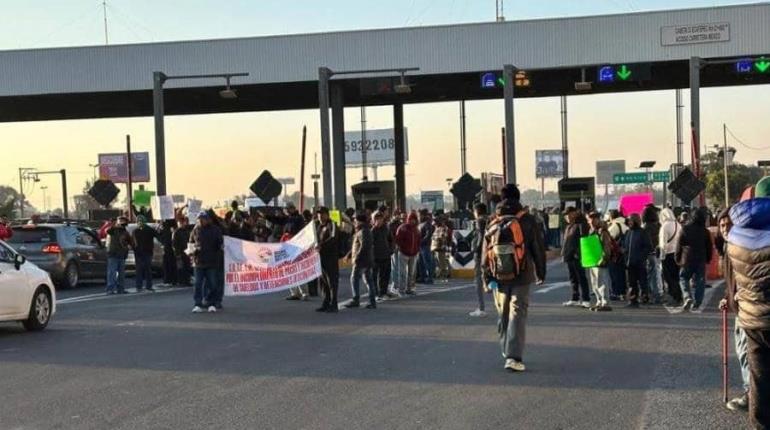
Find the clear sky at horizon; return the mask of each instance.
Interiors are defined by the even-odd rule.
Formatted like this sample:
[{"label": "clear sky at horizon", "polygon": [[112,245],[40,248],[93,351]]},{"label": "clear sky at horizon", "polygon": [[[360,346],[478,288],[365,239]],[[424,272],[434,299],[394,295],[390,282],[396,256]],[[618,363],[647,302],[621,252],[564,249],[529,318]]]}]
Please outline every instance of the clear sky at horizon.
[{"label": "clear sky at horizon", "polygon": [[[416,0],[366,1],[340,0],[314,1],[235,0],[207,1],[107,0],[110,44],[237,37],[490,21],[494,19],[495,0]],[[314,110],[287,112],[268,112],[168,117],[166,123],[169,192],[199,196],[209,203],[247,192],[247,186],[263,168],[269,168],[278,176],[298,176],[301,126],[308,125],[310,169],[318,146],[318,113]],[[643,159],[656,158],[660,167],[675,161],[674,91],[569,97],[569,130],[572,174],[593,176],[596,159],[626,159],[630,168]],[[135,150],[153,150],[152,118],[129,118],[0,124],[0,139],[4,148],[0,163],[0,183],[18,187],[17,168],[30,166],[46,170],[68,168],[72,192],[79,192],[84,181],[94,173],[88,165],[96,162],[96,153],[121,151],[126,134],[131,134]],[[101,0],[3,0],[0,18],[0,50],[104,44]],[[407,192],[447,188],[445,179],[459,175],[459,111],[457,102],[406,106],[404,123],[409,128],[410,162],[407,168]],[[758,147],[768,147],[770,106],[763,102],[770,94],[768,86],[704,89],[702,103],[703,145],[721,143],[723,121],[746,143]],[[540,187],[534,176],[534,150],[560,148],[559,102],[557,98],[516,100],[518,180],[526,188]],[[505,17],[510,20],[750,3],[757,1],[653,0],[618,0],[525,2],[506,0]],[[483,171],[501,172],[499,133],[503,120],[502,100],[467,102],[469,172],[476,175]],[[392,127],[392,111],[379,107],[368,109],[368,128]],[[770,151],[753,151],[734,143],[738,149],[737,161],[750,163],[770,157]],[[346,109],[347,129],[359,128],[359,109]],[[53,177],[45,178],[54,206],[58,206],[59,184]],[[38,189],[30,195],[31,202],[42,209],[42,193]],[[348,184],[360,179],[360,168],[348,170]],[[380,169],[380,179],[392,176],[392,169]],[[548,181],[547,189],[555,189],[555,182]]]}]

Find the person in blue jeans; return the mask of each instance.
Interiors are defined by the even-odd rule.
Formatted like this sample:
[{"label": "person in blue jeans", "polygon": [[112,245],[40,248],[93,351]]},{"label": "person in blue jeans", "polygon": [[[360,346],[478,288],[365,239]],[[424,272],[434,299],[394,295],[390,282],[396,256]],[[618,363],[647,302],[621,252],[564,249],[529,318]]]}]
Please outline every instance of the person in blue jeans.
[{"label": "person in blue jeans", "polygon": [[360,305],[360,283],[363,277],[369,291],[369,305],[366,306],[367,309],[376,309],[376,303],[377,289],[372,274],[372,267],[374,263],[373,238],[369,223],[369,217],[365,214],[360,214],[356,216],[355,227],[355,233],[353,238],[351,251],[348,257],[352,262],[351,284],[353,292],[353,299],[344,306],[347,308],[358,308]]},{"label": "person in blue jeans", "polygon": [[689,222],[683,227],[676,249],[676,261],[681,268],[680,277],[680,286],[683,298],[683,310],[698,310],[703,302],[705,287],[705,271],[713,256],[713,241],[710,233],[706,227],[707,214],[705,208],[698,208]]},{"label": "person in blue jeans", "polygon": [[136,292],[140,292],[144,288],[151,292],[155,291],[152,284],[153,277],[152,274],[152,262],[154,250],[154,242],[157,237],[157,232],[147,224],[146,218],[142,215],[137,216],[137,227],[132,234],[132,239],[134,247]]},{"label": "person in blue jeans", "polygon": [[422,281],[426,284],[433,284],[433,279],[435,271],[435,268],[433,256],[431,249],[432,237],[435,230],[430,213],[426,211],[421,214],[421,222],[418,227],[420,235],[420,261],[422,269]]},{"label": "person in blue jeans", "polygon": [[220,261],[223,250],[223,239],[222,230],[213,223],[209,213],[201,212],[198,216],[198,222],[191,234],[190,240],[195,277],[194,290],[194,304],[193,313],[199,313],[204,312],[204,298],[208,305],[208,312],[215,313],[219,309],[214,305],[217,300],[221,300],[219,291],[220,279]]},{"label": "person in blue jeans", "polygon": [[125,288],[125,264],[129,250],[132,245],[132,239],[126,228],[128,224],[127,217],[119,217],[110,227],[106,232],[107,236],[107,255],[108,253],[106,292],[108,294],[126,294]]}]

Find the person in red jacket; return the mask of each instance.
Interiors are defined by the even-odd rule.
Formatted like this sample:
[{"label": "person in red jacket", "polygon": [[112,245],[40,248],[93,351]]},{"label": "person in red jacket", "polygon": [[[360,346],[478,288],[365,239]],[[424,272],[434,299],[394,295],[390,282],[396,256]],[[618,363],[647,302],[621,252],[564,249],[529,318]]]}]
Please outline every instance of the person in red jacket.
[{"label": "person in red jacket", "polygon": [[13,235],[13,230],[11,229],[9,220],[4,216],[0,216],[0,240],[4,241],[10,239]]},{"label": "person in red jacket", "polygon": [[420,234],[417,226],[418,220],[416,212],[409,213],[406,223],[402,224],[397,230],[395,240],[398,258],[398,272],[396,278],[396,287],[400,296],[415,294],[414,290],[416,281],[416,267],[417,259],[420,249]]}]

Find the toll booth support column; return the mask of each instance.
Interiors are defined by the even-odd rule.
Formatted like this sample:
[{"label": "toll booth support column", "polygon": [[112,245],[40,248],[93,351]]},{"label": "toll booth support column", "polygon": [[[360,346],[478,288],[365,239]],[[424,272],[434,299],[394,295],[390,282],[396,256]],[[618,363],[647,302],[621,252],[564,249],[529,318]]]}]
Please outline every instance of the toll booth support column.
[{"label": "toll booth support column", "polygon": [[403,104],[395,104],[393,107],[394,121],[394,134],[395,146],[394,150],[395,162],[395,177],[396,203],[399,210],[406,211],[405,170],[405,150],[404,133]]},{"label": "toll booth support column", "polygon": [[163,86],[166,76],[161,72],[153,72],[153,105],[154,121],[155,143],[156,171],[156,184],[158,196],[165,196],[167,192],[166,185],[165,145],[164,116],[164,101]]},{"label": "toll booth support column", "polygon": [[323,201],[325,206],[332,207],[332,168],[329,117],[329,80],[332,74],[331,70],[325,67],[319,67],[318,102],[319,100],[322,166],[323,194]]},{"label": "toll booth support column", "polygon": [[569,161],[568,138],[568,115],[567,96],[560,96],[561,106],[561,124],[562,146],[563,174],[563,178],[569,178]]},{"label": "toll booth support column", "polygon": [[332,144],[333,150],[334,198],[335,208],[343,212],[347,207],[346,166],[344,142],[344,93],[341,84],[332,84],[331,88],[332,108],[332,136],[333,140]]},{"label": "toll booth support column", "polygon": [[506,172],[505,182],[508,184],[516,184],[516,164],[515,143],[514,120],[514,108],[513,104],[514,94],[514,83],[515,67],[509,64],[504,66],[503,72],[504,74],[504,98],[505,120],[505,158]]},{"label": "toll booth support column", "polygon": [[[691,118],[691,136],[692,146],[691,150],[692,158],[692,164],[694,168],[696,176],[700,176],[701,172],[700,165],[701,148],[700,141],[700,70],[702,65],[702,61],[700,57],[691,57],[690,62],[690,92],[691,104],[690,108]],[[701,206],[705,206],[705,197],[702,192],[699,197]]]}]

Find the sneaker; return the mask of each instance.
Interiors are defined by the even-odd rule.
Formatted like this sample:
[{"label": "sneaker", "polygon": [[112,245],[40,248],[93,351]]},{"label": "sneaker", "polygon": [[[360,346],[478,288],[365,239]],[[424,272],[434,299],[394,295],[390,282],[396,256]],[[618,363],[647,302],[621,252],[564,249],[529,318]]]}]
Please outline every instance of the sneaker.
[{"label": "sneaker", "polygon": [[689,311],[692,313],[702,313],[703,311],[703,309],[699,306],[701,305],[693,305]]},{"label": "sneaker", "polygon": [[217,312],[217,308],[213,305],[208,307],[208,312],[211,313],[215,313]]},{"label": "sneaker", "polygon": [[412,290],[408,290],[410,291],[406,291],[406,295],[409,296],[415,296],[416,294],[416,292]]},{"label": "sneaker", "polygon": [[366,309],[375,309],[377,308],[376,304],[372,303],[371,303],[366,306]]},{"label": "sneaker", "polygon": [[356,300],[352,300],[350,301],[344,305],[344,307],[349,309],[353,308],[357,308],[360,307],[360,302]]},{"label": "sneaker", "polygon": [[309,296],[307,294],[303,294],[300,299],[300,300],[304,301],[308,301],[309,300]]},{"label": "sneaker", "polygon": [[512,372],[521,372],[525,371],[526,368],[523,362],[512,359],[506,359],[505,365],[504,368]]},{"label": "sneaker", "polygon": [[748,411],[748,398],[747,394],[742,394],[744,395],[734,398],[726,403],[727,410],[735,411]]},{"label": "sneaker", "polygon": [[399,295],[397,293],[389,292],[385,294],[386,299],[394,299],[399,297]]},{"label": "sneaker", "polygon": [[376,302],[380,303],[381,302],[385,301],[386,300],[385,296],[377,296],[376,298]]},{"label": "sneaker", "polygon": [[579,301],[571,300],[570,300],[563,303],[563,306],[568,307],[572,307],[577,306],[581,303]]},{"label": "sneaker", "polygon": [[580,304],[580,306],[586,309],[590,309],[591,307],[591,303],[588,301],[582,301]]},{"label": "sneaker", "polygon": [[204,312],[204,310],[201,306],[197,306],[197,305],[192,309],[192,313],[200,313]]},{"label": "sneaker", "polygon": [[690,298],[689,298],[685,300],[682,306],[682,309],[686,311],[691,309],[693,304],[693,300]]},{"label": "sneaker", "polygon": [[478,309],[477,309],[472,312],[469,313],[469,316],[474,317],[482,318],[487,316],[486,312],[482,310]]}]

